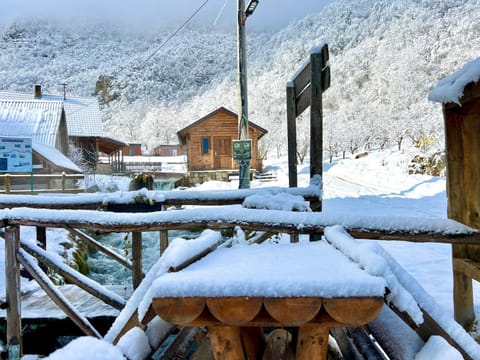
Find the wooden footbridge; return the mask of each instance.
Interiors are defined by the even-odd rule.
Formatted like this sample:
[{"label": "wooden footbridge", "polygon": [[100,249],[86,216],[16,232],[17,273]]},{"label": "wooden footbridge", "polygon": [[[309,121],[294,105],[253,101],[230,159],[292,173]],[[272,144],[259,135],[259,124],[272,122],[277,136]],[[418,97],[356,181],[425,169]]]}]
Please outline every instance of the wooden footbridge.
[{"label": "wooden footbridge", "polygon": [[[151,305],[142,310],[140,304],[155,278],[149,273],[143,275],[141,254],[142,232],[158,231],[162,240],[159,255],[165,253],[168,245],[168,231],[175,229],[204,229],[221,230],[239,227],[245,231],[293,234],[292,240],[296,241],[300,234],[323,234],[325,228],[339,223],[356,237],[375,239],[442,242],[456,244],[480,244],[480,235],[466,227],[462,233],[457,230],[450,234],[447,229],[452,229],[452,222],[445,219],[445,232],[436,224],[435,229],[412,233],[399,227],[394,232],[389,229],[357,229],[349,224],[343,215],[342,220],[321,213],[244,208],[239,206],[247,197],[276,194],[295,195],[311,201],[318,199],[318,187],[312,186],[305,188],[270,188],[209,192],[191,190],[164,192],[139,192],[144,198],[153,197],[161,200],[164,211],[134,213],[137,205],[131,204],[131,213],[120,213],[98,210],[106,207],[108,201],[115,202],[115,195],[73,195],[54,197],[21,195],[17,196],[0,196],[0,226],[5,229],[7,295],[5,304],[7,321],[7,345],[22,343],[22,318],[19,275],[19,265],[23,266],[57,305],[85,334],[104,339],[114,344],[132,328],[139,327],[145,330],[157,317],[156,312]],[[133,273],[133,295],[127,300],[60,263],[45,247],[46,228],[65,228],[79,239],[115,258]],[[75,307],[49,279],[44,272],[45,267],[53,268],[71,283],[83,289],[120,313],[109,332],[103,335],[91,324],[85,315]],[[376,350],[369,339],[374,335],[374,326],[344,327],[337,323],[330,330],[345,354],[363,354],[364,358],[383,358],[380,351]],[[443,336],[467,358],[473,358],[458,340],[452,337],[427,309],[423,309],[424,323],[418,324],[407,314],[388,302],[388,308],[396,314],[397,318],[425,341],[434,334]],[[164,336],[176,331],[176,339],[165,354],[177,354],[196,338],[203,351],[211,352],[202,327],[175,327],[174,322],[162,325]],[[131,262],[98,242],[86,233],[133,232],[133,245]],[[179,271],[226,243],[216,242],[186,253],[180,262],[169,264],[163,273]],[[37,236],[43,246],[36,246],[22,239],[19,230],[21,226],[33,226],[37,228]],[[211,206],[199,208],[177,210],[181,206],[190,204]],[[151,348],[153,352],[162,344],[163,340]],[[155,276],[161,276],[162,272],[157,270]],[[222,210],[217,207],[223,203]]]}]

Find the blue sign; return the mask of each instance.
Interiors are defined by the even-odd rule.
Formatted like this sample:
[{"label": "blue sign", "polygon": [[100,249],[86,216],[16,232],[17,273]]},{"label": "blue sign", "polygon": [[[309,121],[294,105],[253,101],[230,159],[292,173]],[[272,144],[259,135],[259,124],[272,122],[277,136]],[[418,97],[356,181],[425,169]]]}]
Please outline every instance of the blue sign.
[{"label": "blue sign", "polygon": [[32,142],[30,138],[18,138],[0,137],[0,172],[32,172]]}]

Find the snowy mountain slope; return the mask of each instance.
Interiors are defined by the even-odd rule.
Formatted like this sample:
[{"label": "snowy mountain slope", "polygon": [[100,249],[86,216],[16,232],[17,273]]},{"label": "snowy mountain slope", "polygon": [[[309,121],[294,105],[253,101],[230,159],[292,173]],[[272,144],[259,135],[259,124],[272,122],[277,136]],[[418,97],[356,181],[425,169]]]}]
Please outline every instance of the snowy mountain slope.
[{"label": "snowy mountain slope", "polygon": [[[285,151],[285,85],[299,65],[308,57],[309,50],[325,38],[329,41],[331,53],[332,86],[325,94],[326,145],[337,151],[353,151],[365,145],[379,147],[386,143],[400,143],[406,139],[432,138],[438,147],[442,147],[442,119],[439,105],[427,102],[427,93],[439,79],[480,55],[480,50],[474,46],[480,39],[480,0],[395,0],[337,0],[317,14],[309,16],[273,33],[248,33],[249,110],[251,120],[268,129],[263,146],[272,153]],[[113,136],[154,146],[159,142],[176,141],[175,131],[222,105],[237,111],[236,58],[236,35],[219,29],[187,27],[163,46],[164,41],[174,30],[157,34],[98,24],[63,24],[20,20],[13,24],[4,24],[0,42],[0,83],[4,89],[30,92],[34,83],[42,83],[47,92],[61,93],[60,82],[67,82],[69,92],[84,96],[93,94],[99,76],[104,75],[111,79],[110,93],[119,95],[118,99],[103,107],[105,122]],[[299,120],[299,133],[306,132],[306,121]]]}]

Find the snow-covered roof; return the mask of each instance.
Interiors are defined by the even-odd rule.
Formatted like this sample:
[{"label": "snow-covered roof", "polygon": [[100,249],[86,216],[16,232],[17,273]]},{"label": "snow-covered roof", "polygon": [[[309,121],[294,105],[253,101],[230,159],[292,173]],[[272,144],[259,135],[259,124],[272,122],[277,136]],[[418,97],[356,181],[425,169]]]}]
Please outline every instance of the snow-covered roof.
[{"label": "snow-covered roof", "polygon": [[32,145],[32,150],[53,164],[58,167],[75,171],[80,173],[83,171],[79,167],[58,150],[54,147],[34,141],[33,140]]},{"label": "snow-covered roof", "polygon": [[447,103],[452,102],[460,105],[460,100],[463,95],[465,87],[472,82],[478,82],[480,79],[480,57],[467,63],[459,70],[451,74],[439,81],[429,94],[428,99],[435,102]]},{"label": "snow-covered roof", "polygon": [[103,137],[104,133],[100,110],[97,99],[93,97],[89,98],[77,97],[67,97],[64,101],[64,97],[59,95],[43,95],[39,98],[35,98],[33,93],[24,93],[4,91],[0,91],[0,99],[19,100],[30,100],[34,102],[41,102],[45,101],[52,102],[62,102],[65,110],[69,136],[80,137],[88,137],[92,136]]},{"label": "snow-covered roof", "polygon": [[34,141],[54,147],[57,139],[63,108],[62,102],[58,101],[36,101],[30,100],[26,101],[10,100],[0,100],[0,124],[2,136],[28,137]]}]

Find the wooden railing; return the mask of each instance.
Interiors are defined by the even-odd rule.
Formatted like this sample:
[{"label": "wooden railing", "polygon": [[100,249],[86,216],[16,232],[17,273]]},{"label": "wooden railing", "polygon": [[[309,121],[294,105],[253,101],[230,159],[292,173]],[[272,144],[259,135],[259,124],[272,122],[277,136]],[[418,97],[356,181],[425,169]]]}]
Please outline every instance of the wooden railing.
[{"label": "wooden railing", "polygon": [[[0,174],[0,183],[3,183],[3,189],[0,188],[0,194],[28,194],[51,193],[79,193],[84,191],[75,186],[75,184],[78,180],[84,180],[84,174],[67,174],[64,172],[60,174],[20,174]],[[50,186],[54,184],[55,187]],[[43,185],[40,188],[39,185]]]}]

